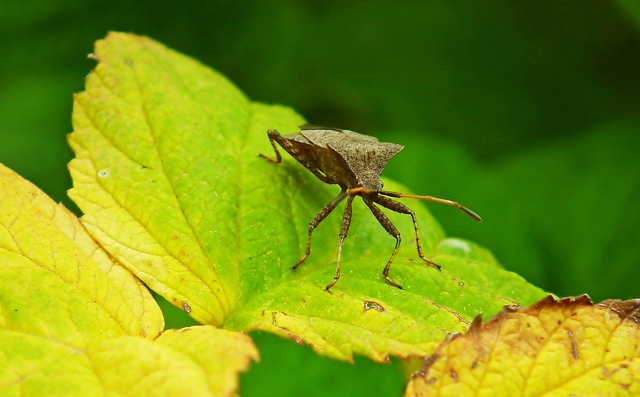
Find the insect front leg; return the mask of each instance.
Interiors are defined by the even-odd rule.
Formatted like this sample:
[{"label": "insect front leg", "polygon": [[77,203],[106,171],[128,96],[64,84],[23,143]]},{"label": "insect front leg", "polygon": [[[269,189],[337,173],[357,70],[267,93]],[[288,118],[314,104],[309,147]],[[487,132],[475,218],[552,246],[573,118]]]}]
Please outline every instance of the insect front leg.
[{"label": "insect front leg", "polygon": [[347,195],[346,189],[343,189],[340,194],[324,207],[322,209],[312,220],[309,225],[305,253],[303,257],[292,267],[292,270],[296,270],[308,257],[310,254],[310,247],[312,234],[314,229],[326,218]]},{"label": "insect front leg", "polygon": [[419,257],[428,264],[440,270],[441,266],[430,260],[425,257],[423,253],[420,241],[417,223],[415,215],[413,211],[401,203],[383,196],[378,195],[374,201],[384,207],[396,212],[410,215],[412,219],[415,233],[416,241],[416,245]]},{"label": "insect front leg", "polygon": [[273,163],[281,163],[282,158],[278,150],[276,145],[276,141],[282,145],[280,142],[282,139],[282,135],[276,130],[268,130],[267,134],[269,138],[270,143],[274,150],[276,157],[275,159],[267,156],[263,154],[259,154],[259,156]]},{"label": "insect front leg", "polygon": [[402,286],[390,279],[388,275],[390,267],[396,255],[400,245],[401,241],[401,237],[399,232],[388,217],[378,208],[376,207],[374,203],[367,199],[362,199],[369,208],[374,216],[385,230],[396,239],[396,243],[393,252],[386,265],[382,273],[385,279],[389,285],[402,289]]},{"label": "insect front leg", "polygon": [[337,263],[333,281],[325,287],[326,292],[330,292],[330,288],[332,288],[338,281],[340,277],[341,258],[341,254],[344,240],[347,236],[351,221],[352,217],[352,203],[355,197],[356,196],[349,196],[345,205],[345,209],[342,221],[341,231],[339,235],[339,242],[337,259]]}]

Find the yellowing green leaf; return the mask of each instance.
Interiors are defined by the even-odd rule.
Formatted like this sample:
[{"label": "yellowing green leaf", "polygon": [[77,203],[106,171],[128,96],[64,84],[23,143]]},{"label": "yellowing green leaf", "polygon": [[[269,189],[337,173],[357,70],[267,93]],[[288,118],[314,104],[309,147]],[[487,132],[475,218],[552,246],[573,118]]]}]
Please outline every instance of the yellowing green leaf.
[{"label": "yellowing green leaf", "polygon": [[231,396],[237,388],[237,371],[247,369],[250,359],[257,359],[257,352],[249,337],[243,334],[217,329],[211,326],[199,326],[167,331],[155,341],[138,337],[124,336],[94,340],[85,350],[62,344],[57,341],[0,329],[0,358],[3,364],[0,374],[0,394],[4,396],[82,396],[105,395],[128,396]]},{"label": "yellowing green leaf", "polygon": [[[354,204],[352,227],[343,249],[342,278],[330,294],[322,290],[334,276],[341,210],[328,217],[314,232],[311,257],[294,273],[290,268],[304,253],[308,223],[316,213],[339,193],[339,187],[325,185],[287,155],[281,164],[271,164],[257,155],[273,153],[265,131],[275,128],[284,133],[295,132],[305,120],[289,108],[253,103],[218,73],[147,38],[114,32],[96,45],[95,56],[99,64],[87,79],[85,91],[75,97],[73,117],[74,131],[68,139],[77,156],[69,165],[75,185],[69,194],[84,212],[82,222],[101,245],[151,288],[201,322],[239,331],[266,330],[312,346],[319,353],[349,361],[355,352],[381,361],[390,356],[426,355],[450,331],[464,331],[478,312],[497,313],[504,304],[532,303],[546,294],[516,275],[503,270],[488,252],[464,240],[446,239],[441,228],[418,201],[411,205],[417,215],[424,250],[444,268],[440,273],[417,258],[411,218],[401,214],[389,214],[405,239],[389,275],[406,289],[399,291],[385,282],[381,274],[395,243],[358,199]],[[401,191],[403,187],[385,180],[387,189]]]},{"label": "yellowing green leaf", "polygon": [[249,337],[243,334],[204,326],[167,331],[159,336],[164,321],[160,310],[147,289],[128,271],[112,260],[89,236],[78,220],[61,205],[57,205],[38,189],[0,164],[0,195],[3,199],[0,209],[0,364],[0,396],[78,396],[101,395],[136,396],[171,396],[180,395],[209,396],[232,395],[237,387],[237,371],[245,369],[251,359],[257,359],[257,353]]},{"label": "yellowing green leaf", "polygon": [[0,210],[0,260],[2,264],[0,279],[3,311],[0,318],[2,329],[18,332],[24,332],[79,347],[85,346],[91,339],[126,334],[153,338],[162,330],[163,324],[162,314],[146,288],[127,270],[112,262],[105,252],[98,247],[73,215],[61,205],[57,205],[41,191],[0,164],[0,190],[3,198]]},{"label": "yellowing green leaf", "polygon": [[133,396],[231,396],[237,388],[237,372],[247,368],[251,359],[258,359],[258,354],[249,337],[244,334],[218,329],[211,326],[197,326],[175,330],[166,331],[154,343],[137,338],[126,337],[104,340],[90,347],[87,352],[88,360],[95,369],[97,378],[103,383],[116,395]]},{"label": "yellowing green leaf", "polygon": [[[389,355],[404,357],[428,355],[449,332],[465,332],[477,311],[495,310],[498,305],[513,304],[514,289],[527,287],[525,283],[511,274],[497,269],[494,264],[473,260],[462,262],[478,272],[463,279],[458,276],[458,262],[442,254],[439,260],[445,270],[431,274],[422,264],[407,261],[397,266],[396,274],[400,275],[405,287],[402,291],[388,285],[377,277],[381,269],[369,265],[369,274],[350,269],[330,295],[321,288],[332,275],[331,268],[321,272],[307,271],[303,278],[280,284],[279,289],[258,295],[230,317],[224,326],[232,329],[265,330],[291,339],[298,343],[306,342],[319,352],[337,359],[350,360],[353,353],[365,354],[376,361],[386,361]],[[455,240],[444,240],[438,248],[444,253],[453,246],[463,245],[471,249],[472,244]],[[351,266],[367,267],[364,256],[357,261],[349,262]],[[360,216],[365,217],[369,215],[363,211]],[[498,292],[488,293],[493,287]],[[492,271],[492,277],[485,276]],[[500,288],[505,288],[504,296]],[[486,286],[486,291],[480,285]]]},{"label": "yellowing green leaf", "polygon": [[96,55],[100,62],[87,80],[86,91],[76,96],[73,115],[74,132],[69,139],[77,158],[69,165],[75,184],[70,194],[86,214],[83,219],[86,226],[109,252],[120,260],[154,290],[179,307],[188,307],[191,315],[202,322],[220,325],[239,299],[238,254],[239,241],[230,241],[229,237],[241,234],[235,214],[242,186],[241,166],[235,158],[247,156],[256,157],[257,153],[243,152],[246,130],[251,127],[250,113],[257,121],[264,114],[273,120],[287,118],[289,129],[302,121],[293,113],[275,108],[269,111],[280,117],[269,116],[265,107],[251,105],[242,94],[218,74],[147,39],[129,35],[111,34],[108,39],[96,43]]},{"label": "yellowing green leaf", "polygon": [[[173,350],[181,352],[200,367],[208,376],[207,383],[212,395],[231,395],[237,388],[237,372],[248,369],[250,360],[258,360],[258,353],[251,340],[246,334],[219,329],[209,326],[200,326],[167,331],[158,338],[158,343],[168,346]],[[186,387],[187,395],[190,389]]]},{"label": "yellowing green leaf", "polygon": [[445,342],[426,360],[423,370],[411,378],[405,396],[461,396],[474,395],[565,396],[594,395],[627,396],[640,394],[640,301],[607,301],[594,306],[587,296],[577,298],[567,298],[557,301],[550,296],[527,308],[507,308],[493,319],[483,324],[478,317],[466,334],[454,336]]}]

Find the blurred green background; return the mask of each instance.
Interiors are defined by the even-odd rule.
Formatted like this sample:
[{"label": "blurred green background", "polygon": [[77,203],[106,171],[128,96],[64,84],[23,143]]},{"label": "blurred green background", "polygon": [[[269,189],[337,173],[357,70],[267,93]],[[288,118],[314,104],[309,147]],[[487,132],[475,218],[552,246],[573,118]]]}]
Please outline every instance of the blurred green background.
[{"label": "blurred green background", "polygon": [[[95,42],[111,30],[132,32],[153,38],[222,72],[254,100],[291,106],[315,124],[347,128],[407,146],[388,166],[384,176],[402,182],[415,193],[456,199],[482,215],[485,221],[478,225],[452,209],[429,205],[449,234],[473,240],[489,248],[504,265],[539,286],[561,296],[587,293],[595,300],[640,297],[640,160],[640,3],[635,0],[605,1],[497,1],[469,2],[435,1],[287,1],[275,2],[253,1],[186,2],[170,1],[7,1],[0,3],[0,161],[38,185],[53,198],[75,208],[65,195],[71,183],[65,166],[72,156],[64,137],[71,129],[72,93],[83,91],[83,79],[95,64],[87,58]],[[354,366],[317,357],[306,348],[267,335],[255,335],[263,360],[242,377],[241,392],[244,396],[278,394],[400,395],[403,378],[398,365],[380,367],[360,357]],[[184,318],[168,317],[168,327],[189,323]]]}]

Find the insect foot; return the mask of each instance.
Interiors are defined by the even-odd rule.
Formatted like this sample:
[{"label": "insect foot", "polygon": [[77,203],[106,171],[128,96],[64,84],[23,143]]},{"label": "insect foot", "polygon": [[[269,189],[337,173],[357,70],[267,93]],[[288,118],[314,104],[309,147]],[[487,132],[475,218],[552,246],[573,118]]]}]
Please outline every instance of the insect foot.
[{"label": "insect foot", "polygon": [[346,199],[338,245],[337,263],[334,278],[325,288],[328,293],[340,279],[341,257],[344,240],[347,236],[351,222],[352,212],[352,203],[356,196],[360,196],[378,222],[396,241],[393,251],[382,272],[385,281],[391,286],[402,289],[401,285],[393,281],[389,276],[390,267],[398,251],[401,241],[400,233],[387,216],[380,210],[379,206],[401,214],[409,215],[412,220],[415,234],[418,256],[429,265],[439,270],[441,266],[423,256],[416,217],[413,211],[403,204],[391,198],[410,198],[436,202],[457,208],[478,222],[482,219],[472,211],[456,202],[450,200],[429,196],[412,195],[382,190],[383,185],[380,176],[389,161],[405,147],[397,144],[382,142],[373,137],[346,130],[316,127],[301,127],[301,132],[292,134],[282,135],[276,130],[269,130],[267,135],[275,153],[276,159],[260,154],[260,156],[273,163],[280,163],[282,159],[277,147],[276,143],[324,183],[340,185],[341,190],[339,194],[319,211],[309,224],[305,252],[301,259],[293,265],[292,270],[296,270],[311,254],[311,240],[313,231],[342,201]]}]

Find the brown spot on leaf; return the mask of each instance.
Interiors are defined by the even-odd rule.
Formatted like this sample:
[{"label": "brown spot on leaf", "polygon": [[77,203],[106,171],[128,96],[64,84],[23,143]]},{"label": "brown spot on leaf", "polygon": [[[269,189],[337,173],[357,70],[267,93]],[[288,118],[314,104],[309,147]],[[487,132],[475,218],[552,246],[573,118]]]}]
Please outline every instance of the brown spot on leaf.
[{"label": "brown spot on leaf", "polygon": [[567,332],[570,340],[571,342],[571,348],[572,356],[575,360],[579,360],[579,356],[578,347],[573,334],[572,331],[568,330]]},{"label": "brown spot on leaf", "polygon": [[378,303],[374,301],[364,301],[363,304],[363,312],[374,309],[375,310],[379,312],[385,312],[385,308],[381,305]]},{"label": "brown spot on leaf", "polygon": [[453,381],[456,383],[458,382],[458,375],[454,368],[450,368],[450,375]]}]

